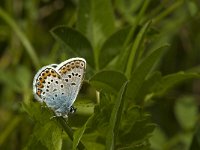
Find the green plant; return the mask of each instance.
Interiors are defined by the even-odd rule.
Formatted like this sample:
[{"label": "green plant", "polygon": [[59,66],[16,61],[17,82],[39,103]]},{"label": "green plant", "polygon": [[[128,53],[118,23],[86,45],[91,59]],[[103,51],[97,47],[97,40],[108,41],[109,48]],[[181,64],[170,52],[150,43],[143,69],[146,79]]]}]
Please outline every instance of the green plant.
[{"label": "green plant", "polygon": [[[71,149],[134,149],[138,150],[155,149],[187,149],[200,146],[197,126],[199,113],[193,96],[189,96],[181,95],[174,105],[174,110],[177,121],[183,131],[179,133],[174,132],[179,126],[173,127],[167,117],[162,121],[154,119],[154,116],[160,116],[159,111],[163,113],[162,107],[164,102],[168,103],[171,89],[189,79],[200,79],[199,69],[189,65],[185,68],[169,66],[164,66],[176,61],[170,53],[170,49],[174,49],[173,40],[178,31],[178,28],[189,19],[187,12],[185,14],[183,9],[186,5],[188,9],[195,16],[194,8],[199,9],[195,1],[189,1],[187,2],[182,0],[175,2],[164,1],[157,5],[152,1],[147,1],[141,0],[131,1],[115,0],[113,4],[107,0],[81,0],[76,3],[69,2],[72,8],[77,5],[78,11],[69,11],[72,17],[68,17],[69,24],[55,27],[51,30],[51,34],[57,42],[53,46],[48,58],[36,56],[37,51],[33,49],[27,38],[11,18],[0,7],[0,17],[14,30],[30,56],[32,64],[37,70],[40,63],[47,64],[53,61],[64,60],[68,57],[82,57],[86,59],[87,63],[86,80],[83,84],[83,89],[78,100],[75,103],[78,109],[77,114],[69,116],[68,120],[61,118],[50,119],[53,113],[46,108],[41,108],[39,104],[32,101],[31,86],[31,76],[30,65],[17,66],[16,73],[16,77],[13,77],[11,71],[4,72],[2,68],[0,71],[0,79],[7,87],[3,92],[5,93],[12,89],[12,91],[20,93],[23,97],[22,108],[33,120],[33,129],[28,129],[25,131],[32,132],[31,136],[25,135],[29,139],[23,146],[24,149],[48,149],[57,150],[66,148]],[[19,124],[25,116],[17,116],[9,127],[4,133],[0,134],[0,144],[4,142],[9,132]],[[163,131],[165,121],[167,126],[166,131],[171,130],[168,141]],[[113,13],[115,8],[116,14],[120,14],[118,17]],[[179,72],[179,68],[187,70]],[[182,148],[178,143],[184,143]],[[24,74],[23,80],[19,75]],[[25,64],[29,60],[23,59]],[[189,116],[182,116],[185,112]],[[190,117],[190,124],[186,123]],[[91,101],[87,108],[88,101]]]}]

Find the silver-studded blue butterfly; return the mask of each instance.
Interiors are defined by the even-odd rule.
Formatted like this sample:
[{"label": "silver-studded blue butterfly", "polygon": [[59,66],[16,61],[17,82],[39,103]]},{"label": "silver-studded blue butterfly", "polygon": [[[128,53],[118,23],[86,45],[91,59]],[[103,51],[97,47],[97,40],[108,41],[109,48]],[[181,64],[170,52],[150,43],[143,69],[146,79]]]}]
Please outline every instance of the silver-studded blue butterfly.
[{"label": "silver-studded blue butterfly", "polygon": [[85,59],[81,58],[71,58],[57,65],[58,64],[53,64],[42,67],[37,73],[34,78],[33,83],[33,92],[35,99],[42,103],[44,103],[51,109],[55,112],[56,116],[62,116],[66,118],[67,117],[69,112],[73,111],[72,106],[77,96],[81,86],[84,77],[84,73],[86,68],[86,63]]}]

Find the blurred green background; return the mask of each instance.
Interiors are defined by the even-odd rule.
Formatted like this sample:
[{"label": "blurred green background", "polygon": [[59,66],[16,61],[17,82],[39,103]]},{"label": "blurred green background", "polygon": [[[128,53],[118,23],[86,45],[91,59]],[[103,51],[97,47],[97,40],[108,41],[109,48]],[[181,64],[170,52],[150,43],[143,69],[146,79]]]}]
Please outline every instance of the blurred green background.
[{"label": "blurred green background", "polygon": [[[142,27],[147,21],[151,20],[152,22],[143,43],[142,47],[146,49],[154,49],[163,44],[169,44],[169,46],[161,59],[156,66],[163,76],[181,71],[200,73],[200,67],[200,0],[149,0],[149,3],[142,0],[111,0],[109,5],[102,5],[104,1],[98,3],[93,6],[91,0],[87,3],[82,0],[34,0],[30,1],[16,0],[1,0],[0,5],[0,107],[0,149],[31,149],[27,145],[29,144],[36,125],[35,115],[31,115],[32,111],[28,111],[24,104],[31,105],[34,100],[32,93],[32,81],[35,74],[39,68],[45,65],[53,63],[59,63],[67,59],[72,56],[81,56],[77,55],[72,55],[54,39],[49,31],[60,25],[64,25],[70,28],[78,29],[83,32],[84,22],[88,19],[80,20],[81,13],[92,7],[91,15],[84,18],[91,17],[95,22],[96,27],[93,32],[87,31],[88,35],[93,34],[93,38],[89,39],[94,50],[99,48],[104,34],[108,37],[114,32],[124,28],[136,25],[135,34],[137,34]],[[196,150],[200,148],[200,136],[199,121],[200,115],[199,111],[200,97],[200,80],[186,77],[187,81],[180,84],[173,88],[169,85],[169,90],[164,91],[161,95],[152,100],[147,103],[139,103],[152,117],[152,123],[156,123],[156,129],[153,131],[149,140],[150,145],[149,149],[155,150],[170,149],[187,149]],[[80,95],[86,99],[91,101],[95,101],[95,93],[88,83],[84,83]],[[95,73],[104,69],[96,65],[95,70],[89,69],[86,76],[87,81]],[[83,122],[87,119],[83,119],[84,121],[76,122],[74,126],[82,126]],[[101,33],[101,25],[105,28],[109,32]],[[106,19],[109,14],[113,15],[110,20]],[[112,46],[117,49],[118,44]],[[104,14],[105,18],[99,20]],[[101,58],[99,62],[105,62]],[[102,24],[97,21],[102,20]],[[107,27],[106,22],[110,22]],[[32,107],[39,109],[41,107]],[[88,112],[91,115],[93,111]],[[63,147],[69,147],[63,144]],[[145,8],[144,12],[140,11]]]}]

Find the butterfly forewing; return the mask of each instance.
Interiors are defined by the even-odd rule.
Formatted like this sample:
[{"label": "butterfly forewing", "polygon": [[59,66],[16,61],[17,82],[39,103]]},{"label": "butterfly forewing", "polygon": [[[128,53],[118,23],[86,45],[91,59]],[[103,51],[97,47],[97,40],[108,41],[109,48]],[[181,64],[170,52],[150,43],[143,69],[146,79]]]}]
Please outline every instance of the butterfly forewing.
[{"label": "butterfly forewing", "polygon": [[85,69],[86,67],[86,63],[84,59],[80,58],[72,58],[74,59],[70,59],[66,61],[65,61],[59,65],[58,65],[57,69],[63,80],[65,87],[67,87],[68,91],[67,93],[68,97],[67,105],[69,109],[72,106],[77,96],[80,89],[84,74]]}]

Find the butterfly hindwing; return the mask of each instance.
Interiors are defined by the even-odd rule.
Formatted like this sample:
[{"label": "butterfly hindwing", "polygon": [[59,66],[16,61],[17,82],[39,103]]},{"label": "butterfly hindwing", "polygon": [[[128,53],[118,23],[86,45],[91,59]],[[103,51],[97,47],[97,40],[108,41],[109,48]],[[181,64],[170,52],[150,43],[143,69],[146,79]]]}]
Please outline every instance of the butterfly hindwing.
[{"label": "butterfly hindwing", "polygon": [[[63,97],[66,97],[64,85],[60,75],[59,75],[55,69],[50,66],[46,66],[39,70],[35,79],[33,80],[35,81],[33,86],[34,88],[34,94],[36,99],[41,102],[45,102],[47,106],[53,109],[54,110],[58,109],[61,102],[60,102],[61,100],[57,100],[63,95]],[[66,101],[64,100],[62,100],[62,101]]]}]

